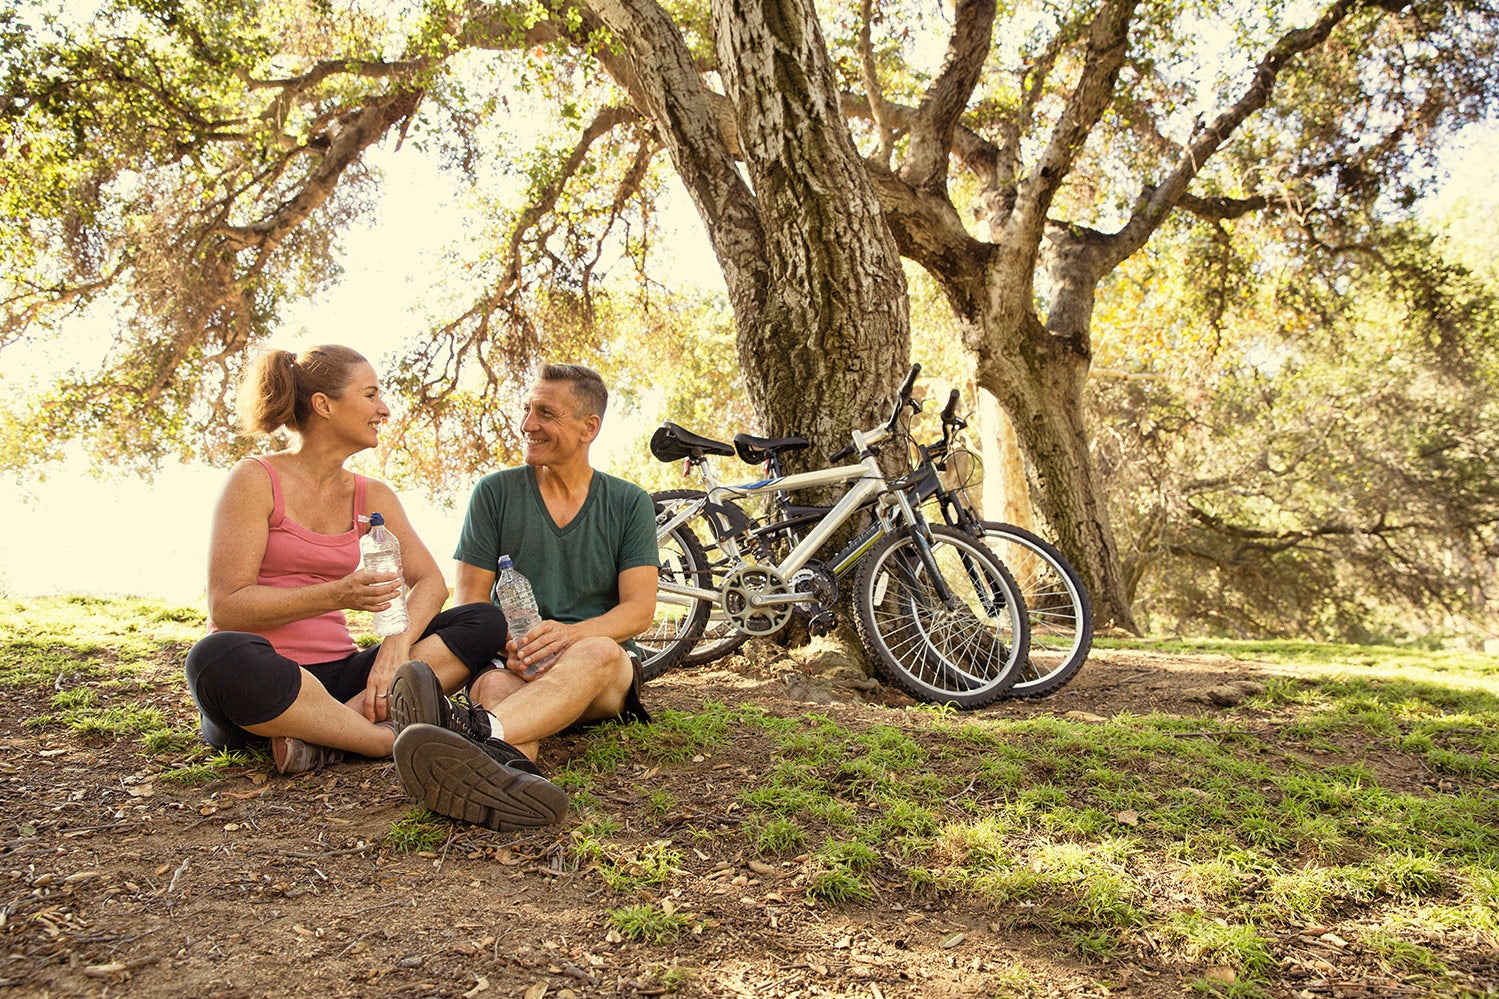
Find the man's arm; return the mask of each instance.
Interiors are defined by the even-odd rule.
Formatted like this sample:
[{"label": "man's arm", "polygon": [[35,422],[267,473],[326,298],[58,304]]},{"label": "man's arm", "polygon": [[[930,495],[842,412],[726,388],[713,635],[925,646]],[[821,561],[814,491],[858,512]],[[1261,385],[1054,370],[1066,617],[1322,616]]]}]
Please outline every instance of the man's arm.
[{"label": "man's arm", "polygon": [[592,620],[597,623],[601,633],[621,642],[639,635],[649,627],[654,617],[659,571],[656,566],[647,565],[622,570],[619,575],[620,603],[608,612]]},{"label": "man's arm", "polygon": [[459,605],[469,603],[490,603],[490,596],[498,573],[492,569],[487,570],[458,560],[455,572],[455,604]]}]

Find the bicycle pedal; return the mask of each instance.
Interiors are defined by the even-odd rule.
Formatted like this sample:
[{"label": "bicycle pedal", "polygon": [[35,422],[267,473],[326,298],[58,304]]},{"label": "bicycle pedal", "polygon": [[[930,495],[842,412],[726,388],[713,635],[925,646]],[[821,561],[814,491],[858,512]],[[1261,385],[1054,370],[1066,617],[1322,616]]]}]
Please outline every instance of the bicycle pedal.
[{"label": "bicycle pedal", "polygon": [[826,612],[812,616],[808,624],[809,632],[814,636],[822,636],[832,633],[837,627],[837,616]]}]

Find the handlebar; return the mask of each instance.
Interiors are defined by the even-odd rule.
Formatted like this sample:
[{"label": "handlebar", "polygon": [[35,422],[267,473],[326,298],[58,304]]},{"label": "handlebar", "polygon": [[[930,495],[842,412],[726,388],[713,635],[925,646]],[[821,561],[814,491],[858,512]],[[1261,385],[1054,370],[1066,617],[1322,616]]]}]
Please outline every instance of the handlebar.
[{"label": "handlebar", "polygon": [[905,380],[898,391],[898,395],[902,397],[908,397],[913,389],[915,381],[921,370],[921,363],[914,363],[911,367],[907,375]]},{"label": "handlebar", "polygon": [[913,387],[922,367],[920,363],[913,363],[899,389],[896,402],[889,418],[883,426],[869,432],[867,438],[855,432],[856,441],[845,446],[829,455],[827,459],[831,464],[839,462],[858,453],[860,439],[867,446],[878,443],[893,434],[900,418],[908,406],[915,412],[919,412],[921,408],[920,404],[910,398]]},{"label": "handlebar", "polygon": [[898,397],[889,419],[885,424],[885,428],[888,433],[893,433],[900,417],[908,405],[912,408],[913,412],[920,412],[920,403],[911,399],[911,393],[916,379],[920,372],[922,367],[920,363],[913,363],[898,391]]}]

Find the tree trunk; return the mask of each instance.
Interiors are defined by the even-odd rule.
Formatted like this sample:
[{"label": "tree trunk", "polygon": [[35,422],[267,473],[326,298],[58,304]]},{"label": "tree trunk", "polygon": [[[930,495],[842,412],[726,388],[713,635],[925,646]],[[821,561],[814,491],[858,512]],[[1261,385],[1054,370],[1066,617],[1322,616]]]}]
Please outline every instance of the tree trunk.
[{"label": "tree trunk", "polygon": [[808,0],[714,0],[711,7],[725,89],[734,107],[739,145],[759,210],[770,282],[756,321],[739,323],[739,353],[753,400],[769,434],[805,433],[818,445],[807,459],[813,465],[847,442],[850,430],[867,428],[888,414],[893,392],[908,364],[910,346],[906,286],[897,246],[885,222],[872,183],[850,137],[814,8]]},{"label": "tree trunk", "polygon": [[1034,531],[1037,525],[1024,460],[1012,421],[989,391],[979,390],[979,422],[984,472],[982,509],[987,519],[996,520]]},{"label": "tree trunk", "polygon": [[1083,421],[1083,396],[1089,360],[1065,338],[1055,336],[1038,327],[1024,335],[1021,351],[989,356],[975,368],[980,387],[994,394],[1014,419],[1029,462],[1031,494],[1056,536],[1056,541],[1081,574],[1090,594],[1098,627],[1114,626],[1137,633],[1108,516],[1105,490],[1098,483]]},{"label": "tree trunk", "polygon": [[616,80],[631,93],[632,103],[653,122],[698,210],[725,276],[735,320],[741,367],[764,434],[806,434],[816,445],[804,460],[813,465],[847,442],[850,429],[868,427],[886,415],[910,357],[907,294],[900,257],[868,175],[849,134],[814,8],[804,0],[714,0],[711,13],[727,101],[713,99],[670,16],[652,0],[596,0],[591,6],[625,47],[620,57],[607,59]]}]

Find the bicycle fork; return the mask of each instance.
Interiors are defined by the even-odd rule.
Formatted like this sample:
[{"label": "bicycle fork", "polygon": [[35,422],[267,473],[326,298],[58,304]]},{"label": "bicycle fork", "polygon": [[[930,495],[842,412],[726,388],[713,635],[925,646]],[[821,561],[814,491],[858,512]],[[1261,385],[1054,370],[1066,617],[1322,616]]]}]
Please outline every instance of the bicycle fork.
[{"label": "bicycle fork", "polygon": [[[910,527],[916,559],[898,558],[892,560],[894,570],[899,573],[909,592],[913,594],[923,592],[919,577],[924,573],[942,606],[949,611],[955,611],[960,601],[937,565],[933,550],[932,535],[924,516],[910,504],[904,491],[894,494],[894,501],[899,507],[905,521]],[[960,551],[958,555],[965,572],[986,613],[997,618],[1008,605],[1005,595],[989,585],[987,575],[977,566],[968,552]]]}]

